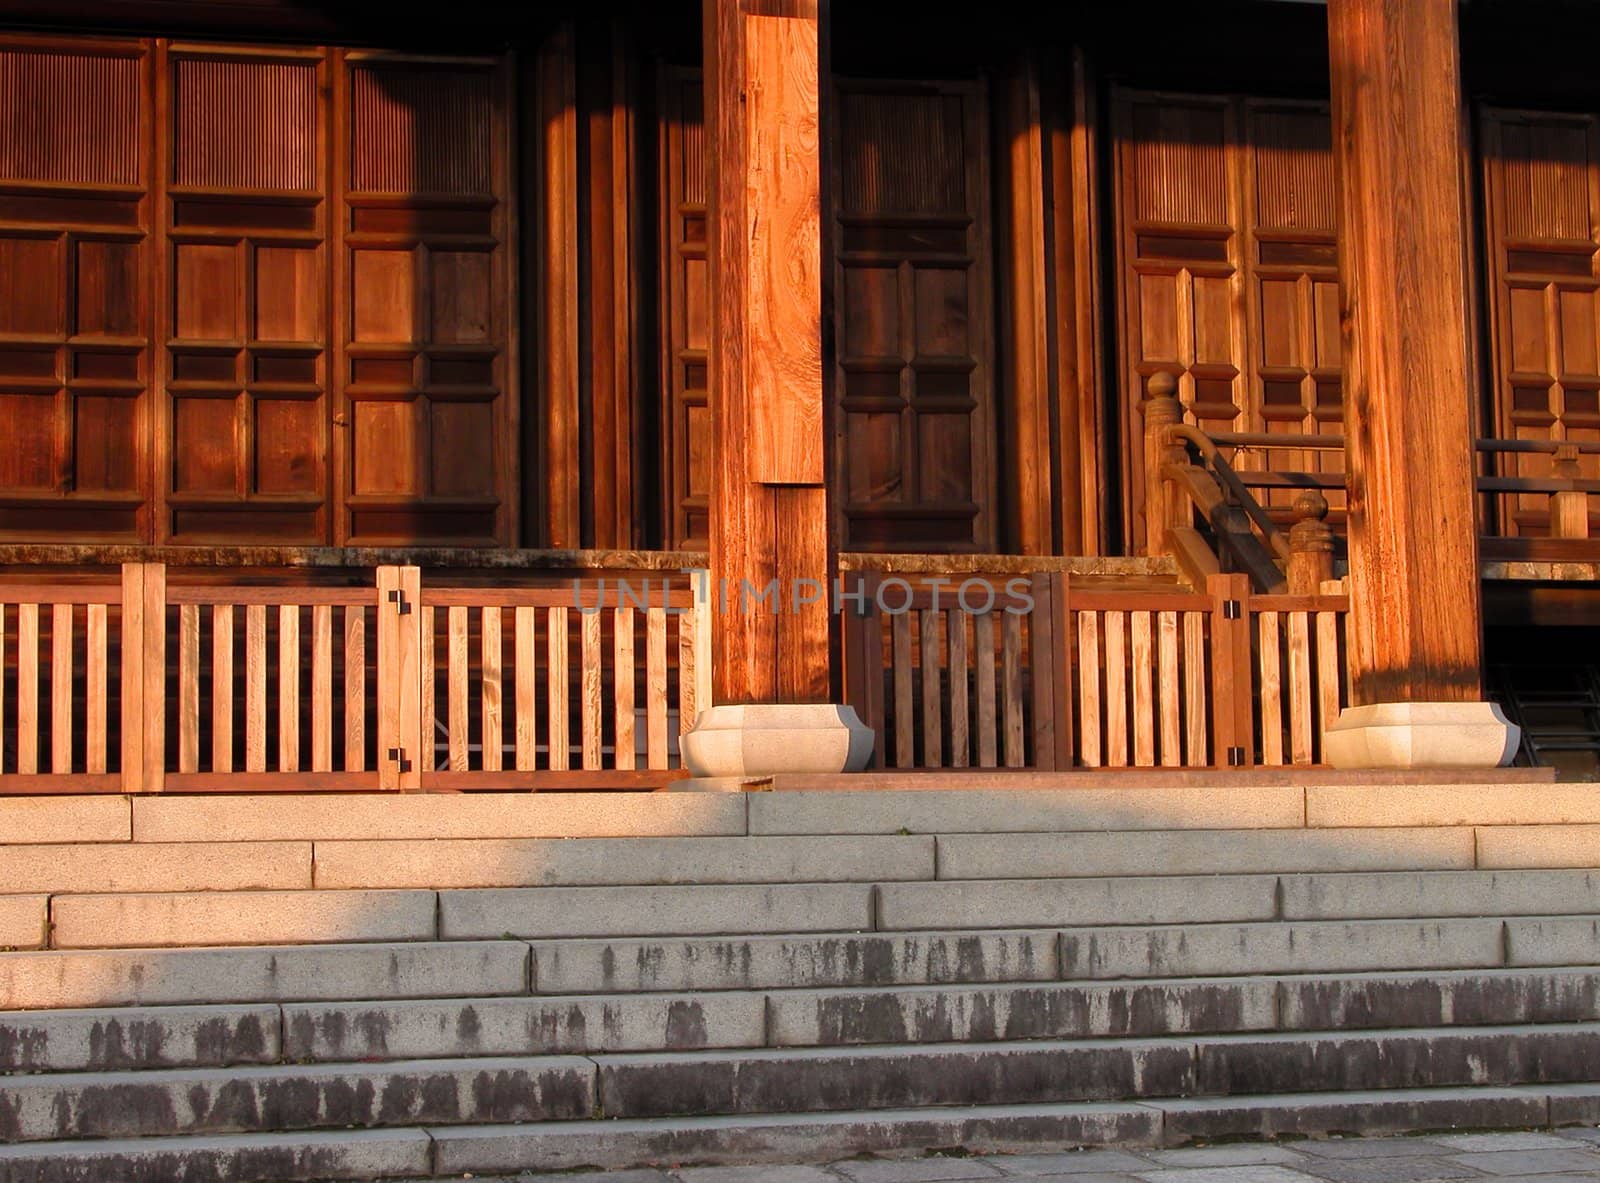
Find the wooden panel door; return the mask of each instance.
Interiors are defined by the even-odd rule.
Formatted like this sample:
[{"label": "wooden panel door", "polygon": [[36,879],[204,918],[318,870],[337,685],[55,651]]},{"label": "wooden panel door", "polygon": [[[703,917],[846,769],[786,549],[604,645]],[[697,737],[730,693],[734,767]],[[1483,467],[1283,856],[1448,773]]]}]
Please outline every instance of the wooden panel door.
[{"label": "wooden panel door", "polygon": [[[1493,369],[1492,433],[1506,439],[1600,441],[1600,274],[1595,267],[1600,243],[1600,147],[1595,116],[1485,110],[1481,117],[1485,179],[1488,276],[1492,311]],[[1511,535],[1546,534],[1549,529],[1549,498],[1545,495],[1507,496],[1501,500],[1501,530]],[[1549,477],[1553,458],[1549,454],[1498,455],[1496,472],[1507,476]],[[1600,479],[1600,456],[1579,457],[1580,472],[1587,479]]]},{"label": "wooden panel door", "polygon": [[[1120,91],[1115,96],[1120,321],[1122,328],[1123,431],[1129,537],[1141,537],[1143,421],[1139,408],[1149,376],[1161,370],[1177,374],[1187,419],[1206,430],[1338,435],[1342,430],[1335,211],[1329,116],[1324,104]],[[1272,453],[1273,468],[1294,471],[1342,471],[1340,453]],[[1286,505],[1293,495],[1281,489],[1265,496],[1266,503]],[[1263,458],[1246,454],[1236,460],[1240,467],[1262,467]]]},{"label": "wooden panel door", "polygon": [[516,424],[512,334],[514,295],[507,245],[510,221],[506,152],[507,76],[501,59],[438,61],[350,51],[342,94],[348,140],[340,154],[343,187],[338,288],[340,477],[343,495],[336,540],[342,544],[511,545],[516,526]]},{"label": "wooden panel door", "polygon": [[0,538],[15,541],[148,541],[151,527],[147,428],[150,378],[150,69],[148,45],[136,42],[0,40]]},{"label": "wooden panel door", "polygon": [[707,359],[709,284],[707,253],[707,184],[701,72],[669,68],[663,71],[660,96],[662,217],[661,229],[663,440],[667,448],[663,483],[668,503],[667,542],[673,548],[702,549],[708,545],[711,444]]},{"label": "wooden panel door", "polygon": [[839,543],[842,549],[890,551],[980,551],[994,548],[994,436],[992,274],[988,233],[987,104],[982,83],[846,83],[838,87],[834,180],[835,407],[833,421]]},{"label": "wooden panel door", "polygon": [[186,543],[268,542],[310,544],[327,543],[329,522],[327,358],[326,354],[327,238],[326,115],[327,65],[323,51],[184,46],[164,51],[161,98],[166,112],[164,234],[159,300],[165,393],[158,441],[163,458],[163,512],[159,540]]}]

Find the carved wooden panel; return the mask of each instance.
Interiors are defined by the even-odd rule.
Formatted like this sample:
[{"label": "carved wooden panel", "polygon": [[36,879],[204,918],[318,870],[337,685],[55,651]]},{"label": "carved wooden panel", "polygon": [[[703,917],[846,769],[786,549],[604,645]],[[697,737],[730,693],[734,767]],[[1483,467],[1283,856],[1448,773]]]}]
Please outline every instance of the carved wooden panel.
[{"label": "carved wooden panel", "polygon": [[50,42],[19,39],[0,43],[0,325],[0,539],[49,540],[67,535],[103,541],[135,541],[148,536],[150,477],[145,424],[150,380],[149,221],[151,206],[145,164],[150,103],[148,47],[137,42]]},{"label": "carved wooden panel", "polygon": [[[1139,410],[1148,377],[1161,370],[1176,374],[1188,419],[1207,430],[1337,435],[1342,429],[1335,208],[1329,119],[1325,105],[1119,91],[1114,100],[1121,322],[1123,335],[1123,423],[1126,469],[1125,503],[1143,512],[1142,417]],[[1275,452],[1270,461],[1277,470],[1341,470],[1340,453]],[[1277,490],[1263,500],[1286,505],[1292,493]],[[1243,455],[1239,467],[1261,467],[1261,458]]]},{"label": "carved wooden panel", "polygon": [[660,94],[661,179],[662,387],[663,440],[666,445],[663,480],[668,502],[667,543],[675,548],[696,549],[708,546],[711,443],[707,348],[708,340],[707,184],[702,82],[699,71],[664,69]]},{"label": "carved wooden panel", "polygon": [[338,377],[344,498],[336,536],[341,543],[511,544],[515,527],[515,394],[508,356],[512,295],[506,248],[510,210],[504,149],[506,118],[505,73],[499,60],[436,62],[350,52],[346,59],[351,116],[347,143],[342,150],[343,196]]},{"label": "carved wooden panel", "polygon": [[171,192],[166,211],[162,306],[165,341],[164,498],[159,540],[179,542],[269,541],[308,544],[328,542],[329,510],[326,298],[328,213],[325,159],[327,62],[320,51],[281,50],[270,56],[218,46],[171,51],[162,78],[172,122],[166,142]]},{"label": "carved wooden panel", "polygon": [[841,548],[867,550],[973,551],[994,546],[993,344],[985,92],[979,84],[913,83],[887,84],[845,83],[839,89],[834,189],[835,457]]},{"label": "carved wooden panel", "polygon": [[[1507,439],[1600,441],[1600,276],[1595,267],[1600,238],[1600,122],[1591,116],[1484,110],[1481,119],[1485,177],[1488,280],[1493,311],[1493,433]],[[1529,495],[1501,498],[1501,529],[1510,534],[1547,534],[1549,497]],[[1550,454],[1498,455],[1495,471],[1507,476],[1550,477]],[[1600,479],[1600,456],[1579,456],[1582,477]]]}]

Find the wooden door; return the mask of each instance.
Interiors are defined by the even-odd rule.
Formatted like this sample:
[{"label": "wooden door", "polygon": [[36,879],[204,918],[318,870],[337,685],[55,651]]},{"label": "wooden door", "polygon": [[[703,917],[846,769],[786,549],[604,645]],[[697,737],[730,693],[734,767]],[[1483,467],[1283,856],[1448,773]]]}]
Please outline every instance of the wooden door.
[{"label": "wooden door", "polygon": [[981,83],[876,83],[848,82],[839,84],[833,195],[835,402],[833,423],[839,546],[850,551],[982,551],[994,548],[994,431],[992,278],[988,221],[987,106]]},{"label": "wooden door", "polygon": [[[1161,370],[1177,374],[1187,419],[1208,431],[1339,434],[1342,429],[1335,208],[1329,119],[1325,105],[1120,91],[1115,96],[1123,448],[1128,534],[1136,539],[1143,498],[1141,403],[1148,377]],[[1269,460],[1275,470],[1340,471],[1340,453],[1274,452]],[[1268,504],[1286,504],[1290,494],[1280,490],[1264,496]],[[1263,467],[1262,457],[1244,455],[1242,467]]]},{"label": "wooden door", "polygon": [[[1480,118],[1485,184],[1486,269],[1490,294],[1493,380],[1492,433],[1504,439],[1600,441],[1600,278],[1595,257],[1600,245],[1600,122],[1593,116],[1485,109]],[[1541,494],[1501,498],[1501,530],[1510,535],[1543,535],[1549,531],[1549,497]],[[1553,458],[1550,454],[1499,455],[1495,471],[1506,476],[1549,477]],[[1583,478],[1600,479],[1600,456],[1584,455],[1578,459]]]},{"label": "wooden door", "polygon": [[328,542],[327,247],[326,56],[321,50],[163,47],[159,104],[168,113],[162,152],[166,184],[158,307],[165,395],[157,434],[164,506],[158,541],[180,543],[274,542],[308,544]]},{"label": "wooden door", "polygon": [[351,52],[345,56],[342,130],[346,130],[338,287],[340,480],[343,496],[337,541],[357,545],[407,542],[456,545],[509,545],[515,534],[516,423],[511,338],[515,300],[507,249],[510,213],[505,149],[508,105],[506,72],[498,59],[435,61]]},{"label": "wooden door", "polygon": [[150,226],[152,214],[148,148],[151,119],[149,45],[136,41],[20,40],[0,42],[0,432],[0,539],[37,541],[63,539],[129,542],[148,537],[151,522],[147,432],[150,412]]}]

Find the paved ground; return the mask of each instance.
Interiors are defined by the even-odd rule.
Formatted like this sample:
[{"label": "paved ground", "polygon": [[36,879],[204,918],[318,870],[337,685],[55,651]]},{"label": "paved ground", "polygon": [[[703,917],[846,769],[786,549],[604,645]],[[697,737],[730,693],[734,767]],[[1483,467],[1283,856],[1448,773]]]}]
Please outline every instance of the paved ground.
[{"label": "paved ground", "polygon": [[1463,1134],[1413,1138],[1337,1139],[1275,1144],[1237,1144],[1163,1151],[1093,1150],[1067,1153],[1006,1156],[936,1157],[904,1160],[852,1160],[825,1165],[777,1165],[520,1176],[536,1183],[957,1183],[980,1179],[1013,1180],[1017,1183],[1435,1183],[1473,1179],[1538,1183],[1600,1183],[1600,1129],[1576,1129],[1553,1132]]}]

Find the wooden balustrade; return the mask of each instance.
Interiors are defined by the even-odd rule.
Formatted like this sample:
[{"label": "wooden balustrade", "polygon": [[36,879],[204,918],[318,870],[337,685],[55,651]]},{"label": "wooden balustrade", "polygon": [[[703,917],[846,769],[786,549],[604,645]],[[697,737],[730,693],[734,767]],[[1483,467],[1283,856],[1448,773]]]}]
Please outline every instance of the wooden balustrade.
[{"label": "wooden balustrade", "polygon": [[380,567],[370,582],[307,586],[171,581],[160,564],[127,564],[118,582],[0,582],[0,792],[180,791],[657,786],[678,775],[677,736],[710,701],[710,606],[679,575],[587,576],[537,587],[435,587],[414,567]]},{"label": "wooden balustrade", "polygon": [[1321,732],[1347,700],[1342,622],[1349,605],[1341,582],[1326,581],[1306,593],[1254,595],[1245,575],[1214,574],[1203,591],[1131,591],[1077,588],[1066,572],[1038,573],[1024,580],[999,575],[991,606],[989,589],[950,578],[940,588],[908,579],[885,579],[869,572],[862,578],[848,626],[847,679],[852,703],[879,735],[878,766],[900,768],[1184,767],[1307,764],[1321,761]]}]

